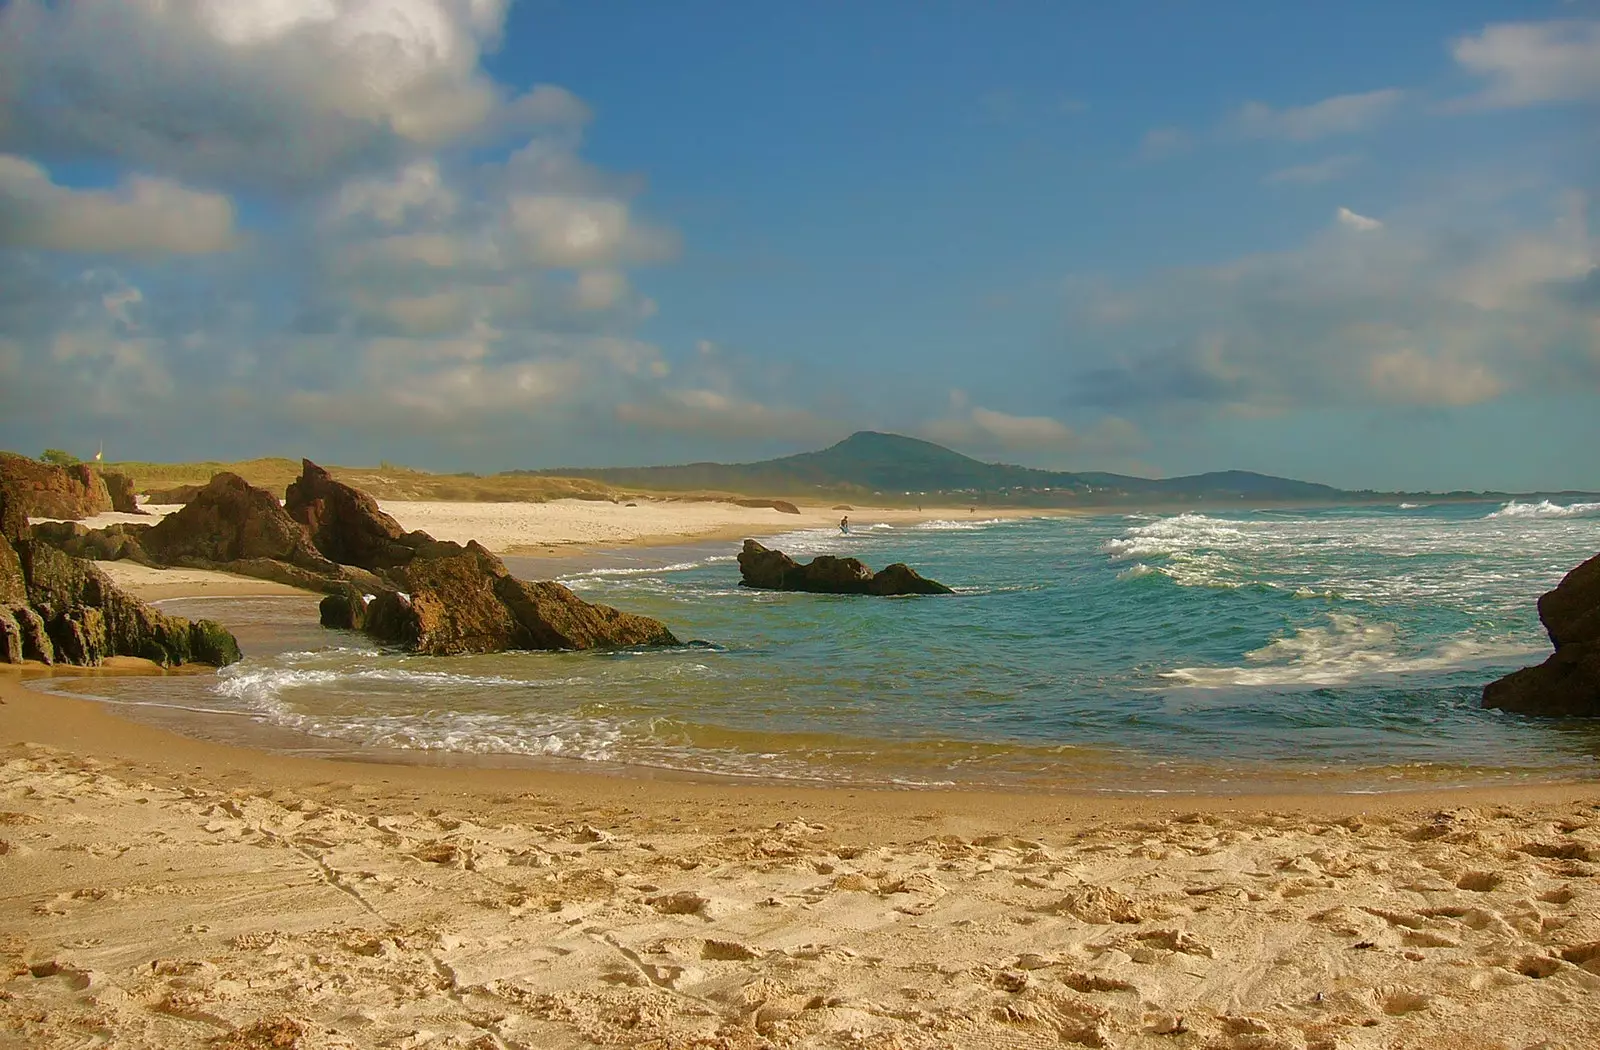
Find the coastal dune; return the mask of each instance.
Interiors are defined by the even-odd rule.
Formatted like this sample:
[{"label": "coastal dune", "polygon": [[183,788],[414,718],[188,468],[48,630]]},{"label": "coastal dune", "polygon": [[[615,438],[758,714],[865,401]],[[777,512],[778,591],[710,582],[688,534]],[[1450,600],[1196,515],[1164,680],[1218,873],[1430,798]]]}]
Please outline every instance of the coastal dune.
[{"label": "coastal dune", "polygon": [[10,976],[0,991],[0,1045],[23,1047],[580,1047],[963,1046],[1572,1048],[1590,1045],[1600,973],[1600,799],[1588,786],[1427,795],[1148,800],[722,785],[515,770],[434,768],[298,759],[188,740],[117,720],[90,703],[33,693],[1,676],[0,941]]}]

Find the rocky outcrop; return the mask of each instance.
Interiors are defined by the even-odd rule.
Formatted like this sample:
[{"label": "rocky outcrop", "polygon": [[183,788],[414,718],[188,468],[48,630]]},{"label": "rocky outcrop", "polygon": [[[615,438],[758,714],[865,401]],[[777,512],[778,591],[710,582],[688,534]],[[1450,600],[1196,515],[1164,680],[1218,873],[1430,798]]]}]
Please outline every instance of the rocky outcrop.
[{"label": "rocky outcrop", "polygon": [[152,489],[146,493],[146,503],[153,505],[185,505],[195,498],[205,486],[199,485],[182,485],[166,489]]},{"label": "rocky outcrop", "polygon": [[147,513],[139,507],[132,478],[126,475],[114,472],[105,472],[101,476],[107,490],[112,505],[111,509],[117,512],[132,514],[143,514]]},{"label": "rocky outcrop", "polygon": [[416,544],[430,538],[422,534],[408,544],[406,532],[393,517],[382,511],[374,497],[351,486],[335,481],[325,469],[308,460],[302,460],[302,476],[287,487],[284,510],[302,526],[317,550],[335,562],[378,571],[409,563]]},{"label": "rocky outcrop", "polygon": [[26,525],[19,526],[13,508],[18,501],[9,486],[0,485],[0,662],[28,660],[94,666],[110,655],[140,656],[166,666],[198,662],[220,666],[240,660],[238,645],[231,634],[213,621],[191,621],[163,614],[124,592],[90,562],[72,556],[33,535]]},{"label": "rocky outcrop", "polygon": [[67,552],[100,558],[133,558],[149,564],[218,569],[328,592],[319,611],[324,626],[361,630],[382,641],[433,655],[516,649],[589,649],[677,643],[660,621],[585,602],[560,584],[520,582],[482,545],[438,542],[424,532],[406,532],[367,494],[337,481],[315,464],[305,460],[302,477],[289,487],[288,507],[233,474],[219,474],[183,508],[154,525],[120,525],[92,531],[72,523],[42,526],[41,538]]},{"label": "rocky outcrop", "polygon": [[373,573],[379,582],[366,588],[357,583],[335,590],[319,606],[323,626],[360,630],[384,642],[431,654],[504,651],[510,649],[588,649],[677,644],[677,640],[660,621],[583,601],[559,583],[516,580],[497,557],[475,541],[466,545],[437,541],[422,531],[406,532],[367,494],[337,481],[316,464],[304,460],[302,477],[290,486],[285,509],[302,523],[323,555]]},{"label": "rocky outcrop", "polygon": [[1539,616],[1555,648],[1553,655],[1540,665],[1522,669],[1486,686],[1482,706],[1526,714],[1553,716],[1600,716],[1600,554],[1571,570],[1556,588],[1539,598]]},{"label": "rocky outcrop", "polygon": [[111,510],[114,505],[103,478],[86,463],[63,468],[12,453],[0,452],[0,483],[10,491],[24,518],[31,517],[78,520]]},{"label": "rocky outcrop", "polygon": [[950,587],[923,577],[904,563],[893,563],[876,574],[856,558],[840,558],[824,555],[802,565],[783,552],[769,549],[752,539],[746,539],[738,558],[741,574],[740,585],[753,588],[835,594],[863,594],[883,596],[954,593]]},{"label": "rocky outcrop", "polygon": [[219,473],[181,510],[168,515],[137,537],[149,557],[162,564],[181,564],[190,559],[217,564],[249,559],[269,559],[299,565],[314,571],[333,572],[331,562],[314,547],[299,524],[287,514],[272,493],[251,485],[234,473]]}]

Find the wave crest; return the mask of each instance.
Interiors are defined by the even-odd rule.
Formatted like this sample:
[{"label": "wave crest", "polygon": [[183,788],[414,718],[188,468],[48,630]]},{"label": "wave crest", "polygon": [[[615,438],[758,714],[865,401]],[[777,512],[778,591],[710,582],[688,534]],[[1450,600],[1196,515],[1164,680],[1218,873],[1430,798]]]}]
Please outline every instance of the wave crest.
[{"label": "wave crest", "polygon": [[1549,500],[1542,500],[1537,503],[1520,503],[1512,500],[1498,510],[1492,512],[1485,517],[1490,519],[1507,518],[1541,518],[1552,517],[1556,518],[1600,516],[1600,502],[1576,503],[1565,505],[1553,503]]}]

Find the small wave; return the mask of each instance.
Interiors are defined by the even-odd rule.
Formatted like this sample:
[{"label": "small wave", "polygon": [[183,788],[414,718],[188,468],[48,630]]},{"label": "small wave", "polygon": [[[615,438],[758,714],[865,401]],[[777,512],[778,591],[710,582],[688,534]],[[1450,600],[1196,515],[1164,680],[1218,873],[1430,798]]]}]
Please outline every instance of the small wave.
[{"label": "small wave", "polygon": [[1556,518],[1600,516],[1600,502],[1578,503],[1564,505],[1545,500],[1535,503],[1522,503],[1512,500],[1500,509],[1485,516],[1490,519],[1505,518],[1541,518],[1552,517]]},{"label": "small wave", "polygon": [[702,567],[705,562],[684,562],[656,567],[634,567],[600,568],[578,572],[560,578],[561,582],[580,580],[597,577],[627,577],[653,575],[663,573],[686,571]]},{"label": "small wave", "polygon": [[885,523],[876,523],[870,526],[869,525],[869,530],[880,531],[893,531],[895,527],[892,525]]},{"label": "small wave", "polygon": [[236,664],[218,671],[218,680],[211,688],[216,695],[259,703],[273,703],[286,690],[315,686],[327,686],[347,682],[373,682],[392,683],[417,687],[481,687],[504,686],[524,688],[537,688],[580,684],[589,680],[582,677],[551,679],[523,679],[489,675],[468,675],[442,671],[416,671],[399,668],[368,668],[349,670],[338,670],[307,668],[258,667]]},{"label": "small wave", "polygon": [[1401,502],[1398,506],[1401,510],[1419,509],[1425,505],[1406,502]]},{"label": "small wave", "polygon": [[978,520],[963,520],[937,519],[921,522],[914,526],[916,529],[930,531],[957,531],[974,530],[1004,523],[1005,519],[997,518]]},{"label": "small wave", "polygon": [[1367,622],[1353,615],[1329,613],[1327,625],[1304,627],[1244,655],[1245,665],[1230,667],[1187,667],[1165,672],[1159,676],[1177,684],[1203,689],[1274,686],[1335,686],[1378,675],[1441,671],[1470,666],[1503,657],[1520,656],[1529,652],[1528,645],[1503,639],[1489,640],[1455,639],[1428,653],[1404,654],[1396,651],[1394,626]]},{"label": "small wave", "polygon": [[1159,574],[1158,570],[1147,564],[1139,562],[1122,571],[1117,574],[1117,580],[1129,580],[1143,578]]}]

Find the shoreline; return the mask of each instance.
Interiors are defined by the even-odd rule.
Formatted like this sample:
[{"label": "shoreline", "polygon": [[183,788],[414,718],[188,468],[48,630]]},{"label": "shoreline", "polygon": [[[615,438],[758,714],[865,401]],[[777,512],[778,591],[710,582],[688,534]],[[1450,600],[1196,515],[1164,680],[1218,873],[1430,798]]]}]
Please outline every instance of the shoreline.
[{"label": "shoreline", "polygon": [[297,757],[189,739],[117,718],[96,703],[32,693],[9,674],[0,679],[0,931],[0,1045],[340,1050],[372,1046],[572,1048],[595,1046],[813,1047],[1078,1046],[1477,1050],[1584,1046],[1600,1016],[1600,785],[1376,796],[1117,798],[709,784],[525,770],[441,768]]}]

